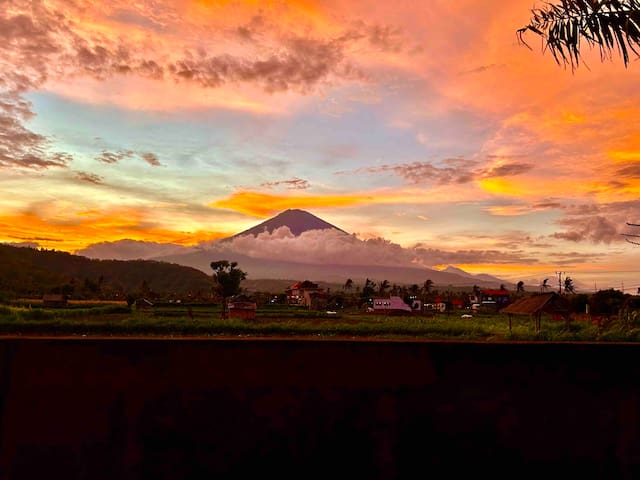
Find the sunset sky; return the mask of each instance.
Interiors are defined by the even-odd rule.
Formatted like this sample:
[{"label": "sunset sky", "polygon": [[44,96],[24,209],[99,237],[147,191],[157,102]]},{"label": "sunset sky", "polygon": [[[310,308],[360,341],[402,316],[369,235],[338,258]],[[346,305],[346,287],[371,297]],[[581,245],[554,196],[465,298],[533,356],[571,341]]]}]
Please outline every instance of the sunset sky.
[{"label": "sunset sky", "polygon": [[574,71],[557,65],[535,36],[528,37],[531,50],[518,43],[515,30],[527,23],[533,3],[529,0],[328,1],[122,0],[2,0],[0,11],[0,241],[76,252],[96,243],[126,239],[191,246],[240,232],[288,208],[302,208],[364,240],[381,238],[408,251],[418,246],[433,252],[433,259],[420,259],[425,266],[455,265],[466,270],[534,284],[561,271],[586,289],[617,287],[634,294],[640,285],[640,248],[626,241],[623,233],[640,233],[625,222],[640,223],[640,62],[632,60],[627,69],[616,55],[601,60],[599,52],[584,50],[586,63]]}]

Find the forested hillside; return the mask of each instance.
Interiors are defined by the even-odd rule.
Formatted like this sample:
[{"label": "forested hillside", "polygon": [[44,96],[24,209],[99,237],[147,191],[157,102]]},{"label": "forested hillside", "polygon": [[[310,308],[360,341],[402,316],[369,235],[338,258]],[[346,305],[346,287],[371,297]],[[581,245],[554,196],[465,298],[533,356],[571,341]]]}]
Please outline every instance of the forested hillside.
[{"label": "forested hillside", "polygon": [[39,296],[46,293],[63,293],[76,298],[95,298],[112,299],[123,298],[130,294],[137,294],[151,296],[179,296],[206,297],[211,293],[212,278],[199,270],[192,268],[164,262],[135,260],[129,261],[107,260],[94,260],[60,251],[15,247],[7,245],[0,245],[0,295],[5,297],[24,296]]}]

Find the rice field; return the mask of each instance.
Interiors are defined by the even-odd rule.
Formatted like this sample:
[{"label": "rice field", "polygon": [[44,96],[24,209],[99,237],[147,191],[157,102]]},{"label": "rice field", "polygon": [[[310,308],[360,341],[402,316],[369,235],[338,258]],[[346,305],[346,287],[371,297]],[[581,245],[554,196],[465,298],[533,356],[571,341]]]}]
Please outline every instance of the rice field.
[{"label": "rice field", "polygon": [[490,341],[605,341],[640,342],[640,325],[613,321],[601,328],[589,322],[559,322],[543,316],[540,331],[535,333],[534,322],[527,317],[513,317],[510,331],[507,315],[493,314],[481,314],[466,318],[469,312],[455,311],[426,316],[391,316],[366,314],[356,310],[338,312],[331,314],[294,307],[271,306],[258,309],[254,320],[222,319],[220,307],[216,305],[188,305],[166,304],[147,309],[131,308],[123,302],[76,302],[64,308],[44,308],[28,302],[20,302],[11,306],[0,306],[0,334],[11,335],[151,336],[261,336],[331,338],[419,339],[430,340]]}]

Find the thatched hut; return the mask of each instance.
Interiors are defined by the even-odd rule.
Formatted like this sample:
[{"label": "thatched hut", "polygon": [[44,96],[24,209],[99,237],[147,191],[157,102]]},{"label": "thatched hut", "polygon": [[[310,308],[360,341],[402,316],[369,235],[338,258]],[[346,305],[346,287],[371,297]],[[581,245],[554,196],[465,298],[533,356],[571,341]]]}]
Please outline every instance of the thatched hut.
[{"label": "thatched hut", "polygon": [[527,315],[534,320],[535,330],[537,334],[540,330],[540,321],[543,313],[551,314],[553,318],[562,319],[568,319],[569,310],[567,300],[555,292],[538,294],[522,297],[499,311],[508,314],[509,322],[509,331],[511,332],[513,315]]}]

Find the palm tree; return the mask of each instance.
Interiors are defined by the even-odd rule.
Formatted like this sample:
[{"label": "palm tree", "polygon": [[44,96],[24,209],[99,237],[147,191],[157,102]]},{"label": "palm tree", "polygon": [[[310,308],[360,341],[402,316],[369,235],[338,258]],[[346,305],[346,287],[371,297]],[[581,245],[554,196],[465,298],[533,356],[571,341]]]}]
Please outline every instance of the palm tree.
[{"label": "palm tree", "polygon": [[390,284],[388,280],[383,280],[380,285],[379,288],[379,295],[382,296],[384,295],[386,290],[390,287]]},{"label": "palm tree", "polygon": [[629,64],[629,52],[639,55],[640,39],[640,0],[560,0],[558,4],[548,3],[541,8],[533,8],[529,24],[517,30],[518,39],[524,45],[530,48],[523,38],[526,33],[532,32],[542,37],[545,44],[543,48],[550,50],[556,62],[565,66],[569,63],[573,69],[579,65],[581,55],[580,51],[582,40],[592,47],[598,46],[602,59],[610,58],[613,50],[617,50],[622,57],[625,67]]},{"label": "palm tree", "polygon": [[541,285],[541,291],[545,292],[549,287],[548,282],[548,278],[544,279]]},{"label": "palm tree", "polygon": [[[626,241],[635,245],[640,245],[640,242],[637,240],[631,240],[628,238],[633,238],[635,239],[640,238],[640,235],[636,234],[621,234],[626,237]],[[627,222],[626,224],[629,226],[636,227],[640,227],[640,224],[631,223]]]},{"label": "palm tree", "polygon": [[523,281],[519,281],[518,283],[517,281],[516,290],[518,292],[524,292],[524,283]]},{"label": "palm tree", "polygon": [[364,287],[363,288],[361,294],[362,298],[368,298],[374,295],[375,291],[376,283],[371,280],[368,278],[366,278]]}]

